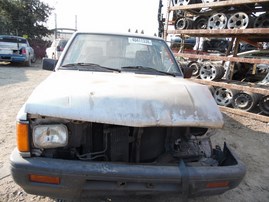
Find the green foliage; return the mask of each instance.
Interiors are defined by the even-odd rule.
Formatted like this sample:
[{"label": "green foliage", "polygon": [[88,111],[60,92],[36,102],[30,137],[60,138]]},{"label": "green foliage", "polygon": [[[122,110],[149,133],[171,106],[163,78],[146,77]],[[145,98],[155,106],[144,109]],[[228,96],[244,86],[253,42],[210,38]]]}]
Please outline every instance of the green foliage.
[{"label": "green foliage", "polygon": [[49,5],[44,3],[39,0],[0,0],[0,34],[9,34],[22,36],[24,35],[28,35],[30,39],[39,39],[51,33],[46,27],[45,24],[53,9]]}]

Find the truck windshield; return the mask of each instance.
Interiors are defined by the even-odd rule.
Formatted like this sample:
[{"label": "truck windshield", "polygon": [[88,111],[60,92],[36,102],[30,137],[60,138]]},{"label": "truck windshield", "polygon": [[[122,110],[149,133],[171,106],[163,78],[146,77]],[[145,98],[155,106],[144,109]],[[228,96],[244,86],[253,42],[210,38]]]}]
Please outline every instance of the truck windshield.
[{"label": "truck windshield", "polygon": [[[164,41],[157,38],[151,38],[122,35],[98,34],[91,34],[81,33],[76,36],[71,43],[62,61],[61,66],[68,70],[68,66],[72,67],[72,64],[97,64],[100,66],[120,70],[123,72],[126,71],[145,72],[150,74],[154,74],[162,72],[168,73],[172,75],[181,76],[182,74],[173,55]],[[147,72],[147,68],[150,70]],[[157,71],[152,71],[154,69]]]}]

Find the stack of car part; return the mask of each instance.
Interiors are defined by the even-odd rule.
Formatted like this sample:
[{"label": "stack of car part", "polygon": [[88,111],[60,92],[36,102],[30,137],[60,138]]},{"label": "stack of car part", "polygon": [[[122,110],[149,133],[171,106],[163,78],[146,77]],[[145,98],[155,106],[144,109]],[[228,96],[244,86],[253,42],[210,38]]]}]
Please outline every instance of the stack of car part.
[{"label": "stack of car part", "polygon": [[188,64],[187,66],[192,69],[192,76],[197,77],[199,76],[200,68],[201,66],[199,62],[193,61],[189,63]]},{"label": "stack of car part", "polygon": [[227,16],[223,13],[217,13],[215,14],[210,17],[209,16],[208,23],[208,29],[225,29],[227,25],[227,20],[228,22]]},{"label": "stack of car part", "polygon": [[[226,88],[220,87],[215,88],[211,86],[208,86],[217,104],[223,106],[227,106],[246,111],[252,111],[258,105],[262,113],[269,115],[269,96],[265,96],[263,97],[259,94],[252,93],[248,92],[244,92]],[[212,81],[215,80],[219,80],[223,75],[225,70],[222,65],[218,64],[214,64],[209,62],[203,62],[193,61],[186,64],[193,69],[192,76],[194,77],[198,77],[204,80],[208,80]]]},{"label": "stack of car part", "polygon": [[229,15],[228,15],[224,13],[215,13],[209,17],[203,14],[192,17],[185,17],[184,12],[179,15],[175,21],[175,29],[207,29],[205,28],[212,29],[235,29],[258,28],[268,28],[269,26],[269,13],[265,13],[257,17],[255,17],[244,12],[237,12],[233,14]]},{"label": "stack of car part", "polygon": [[214,94],[214,98],[217,104],[223,106],[229,106],[233,103],[233,99],[234,95],[239,91],[230,89],[225,88],[219,87],[215,89]]},{"label": "stack of car part", "polygon": [[[188,12],[184,9],[177,14],[175,19],[175,29],[179,30],[188,29],[199,29],[197,30],[206,29],[212,30],[225,29],[231,29],[264,28],[269,28],[269,12],[260,13],[255,10],[254,12],[248,12],[244,7],[242,2],[242,6],[238,7],[221,7],[213,9],[209,6],[199,10],[191,8]],[[219,87],[211,87],[211,91],[218,105],[231,107],[246,111],[255,111],[259,107],[261,113],[269,116],[269,95],[263,95],[247,92],[240,91]],[[215,63],[198,60],[196,61],[190,61],[187,66],[193,69],[192,76],[203,80],[214,81],[227,78],[231,78],[227,76],[229,72],[226,72],[226,77],[222,76],[225,74],[225,69],[222,65],[215,64]],[[240,81],[255,82],[257,78],[252,77],[246,80],[246,74],[249,70],[247,64],[241,67],[236,63],[235,65],[232,79]],[[215,45],[217,49],[207,47],[207,40],[204,40],[203,47],[204,48],[198,51],[217,51],[221,54],[227,51],[228,45],[220,41],[214,41],[214,38],[210,38],[210,42]],[[209,4],[214,2],[218,2],[223,0],[173,0],[173,6],[183,6],[198,3]],[[267,78],[256,84],[268,85],[269,81],[269,72]],[[259,64],[255,67],[259,70]],[[222,41],[227,41],[224,37]],[[259,6],[259,3],[254,6]],[[260,6],[266,6],[262,4]]]},{"label": "stack of car part", "polygon": [[238,92],[238,93],[234,95],[232,104],[233,108],[241,109],[242,110],[247,111],[251,111],[256,105],[257,107],[258,100],[259,102],[260,95],[258,94],[246,92]]},{"label": "stack of car part", "polygon": [[218,80],[222,78],[225,72],[225,71],[222,65],[210,63],[211,62],[206,62],[201,65],[199,73],[200,78],[204,80],[213,81]]},{"label": "stack of car part", "polygon": [[193,29],[207,29],[208,19],[208,17],[206,16],[199,16],[195,18],[193,22]]},{"label": "stack of car part", "polygon": [[263,97],[259,94],[247,92],[240,91],[232,89],[229,89],[221,87],[216,87],[214,91],[213,96],[217,104],[222,106],[231,107],[237,109],[239,109],[245,111],[252,111],[259,105],[260,111],[266,115],[269,115],[269,96],[265,96]]},{"label": "stack of car part", "polygon": [[172,0],[173,5],[176,6],[189,5],[187,4],[201,3],[201,0]]},{"label": "stack of car part", "polygon": [[246,13],[242,12],[238,12],[232,15],[231,16],[228,21],[227,26],[228,29],[244,29],[251,26],[251,20],[250,15],[249,17]]},{"label": "stack of car part", "polygon": [[177,19],[175,23],[175,29],[181,30],[184,29],[192,29],[193,20],[191,18],[181,17]]}]

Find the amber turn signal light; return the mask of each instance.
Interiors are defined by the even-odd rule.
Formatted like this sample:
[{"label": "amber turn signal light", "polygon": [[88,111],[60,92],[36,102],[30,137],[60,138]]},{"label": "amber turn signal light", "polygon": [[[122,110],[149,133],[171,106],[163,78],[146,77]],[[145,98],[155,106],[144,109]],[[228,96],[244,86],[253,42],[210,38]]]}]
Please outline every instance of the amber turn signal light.
[{"label": "amber turn signal light", "polygon": [[60,184],[60,178],[58,177],[50,176],[38,175],[30,174],[29,176],[29,180],[32,182],[44,183],[51,184]]},{"label": "amber turn signal light", "polygon": [[28,131],[29,127],[27,123],[23,123],[17,122],[16,128],[17,138],[17,146],[19,151],[22,152],[28,152],[30,151],[29,144],[29,138]]}]

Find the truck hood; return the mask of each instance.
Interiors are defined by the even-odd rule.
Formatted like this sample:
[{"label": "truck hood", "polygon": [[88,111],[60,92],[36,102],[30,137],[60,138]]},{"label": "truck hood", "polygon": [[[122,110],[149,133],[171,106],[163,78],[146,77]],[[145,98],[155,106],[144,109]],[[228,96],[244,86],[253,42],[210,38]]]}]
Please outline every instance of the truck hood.
[{"label": "truck hood", "polygon": [[146,75],[129,73],[79,72],[81,71],[61,70],[53,73],[37,87],[27,101],[22,109],[25,113],[29,114],[76,120],[137,127],[154,126],[191,126],[215,128],[219,128],[223,126],[223,122],[222,115],[219,110],[207,87],[191,82],[179,77]]}]

